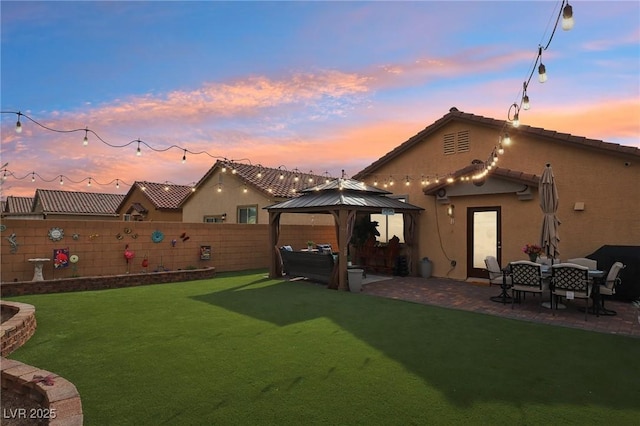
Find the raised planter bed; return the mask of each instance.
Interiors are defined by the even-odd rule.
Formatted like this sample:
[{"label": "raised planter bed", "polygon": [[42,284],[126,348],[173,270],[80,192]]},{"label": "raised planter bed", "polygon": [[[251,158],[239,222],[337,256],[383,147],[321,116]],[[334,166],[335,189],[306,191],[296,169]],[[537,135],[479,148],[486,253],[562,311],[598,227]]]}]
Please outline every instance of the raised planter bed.
[{"label": "raised planter bed", "polygon": [[8,282],[0,284],[0,296],[7,297],[35,294],[41,294],[108,289],[177,282],[215,278],[215,268],[210,268],[146,273],[140,273],[104,276],[71,278],[37,281]]}]

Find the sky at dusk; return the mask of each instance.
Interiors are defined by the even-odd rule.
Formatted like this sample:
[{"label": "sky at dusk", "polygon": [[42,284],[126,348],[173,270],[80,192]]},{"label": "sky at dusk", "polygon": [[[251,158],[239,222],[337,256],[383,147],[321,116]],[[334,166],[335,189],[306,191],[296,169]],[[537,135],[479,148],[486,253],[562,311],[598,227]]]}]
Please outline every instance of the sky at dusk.
[{"label": "sky at dusk", "polygon": [[[198,181],[219,158],[339,177],[342,170],[350,177],[446,114],[454,106],[466,112],[506,121],[510,105],[521,101],[522,85],[534,68],[539,46],[548,44],[562,1],[333,2],[101,1],[40,2],[1,1],[1,165],[6,164],[1,196],[33,196],[36,188],[125,193],[135,180],[189,185]],[[521,123],[609,142],[640,147],[640,1],[574,1],[575,28],[567,32],[558,27],[542,57],[549,79],[543,85],[537,81],[537,69],[527,91],[533,106],[519,115]],[[18,111],[22,113],[22,133],[14,132]],[[84,129],[88,129],[88,145],[83,147]],[[141,140],[141,157],[136,156],[137,140]],[[52,130],[36,126],[30,118]]]}]

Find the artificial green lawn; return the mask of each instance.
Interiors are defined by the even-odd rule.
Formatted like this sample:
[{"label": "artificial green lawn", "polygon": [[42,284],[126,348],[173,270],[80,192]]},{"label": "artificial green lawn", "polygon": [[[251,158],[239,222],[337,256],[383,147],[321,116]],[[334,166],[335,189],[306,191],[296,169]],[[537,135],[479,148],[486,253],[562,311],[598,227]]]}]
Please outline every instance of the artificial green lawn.
[{"label": "artificial green lawn", "polygon": [[210,280],[99,291],[18,297],[10,299],[36,305],[37,334],[9,357],[59,374],[75,384],[81,395],[86,425],[306,425],[513,424],[638,424],[640,417],[640,340],[512,320],[327,289],[317,284],[266,279],[264,270],[222,275]]}]

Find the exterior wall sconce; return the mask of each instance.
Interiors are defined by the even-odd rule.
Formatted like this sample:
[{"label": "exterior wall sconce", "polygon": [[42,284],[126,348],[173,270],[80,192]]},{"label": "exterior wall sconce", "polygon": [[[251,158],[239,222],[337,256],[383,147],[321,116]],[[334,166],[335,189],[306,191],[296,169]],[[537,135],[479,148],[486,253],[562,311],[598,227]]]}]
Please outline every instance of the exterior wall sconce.
[{"label": "exterior wall sconce", "polygon": [[223,213],[221,216],[222,221],[226,221],[227,215],[226,213]]},{"label": "exterior wall sconce", "polygon": [[585,203],[583,202],[576,202],[574,205],[574,211],[584,211],[585,209]]},{"label": "exterior wall sconce", "polygon": [[455,221],[454,213],[455,211],[455,206],[452,204],[450,204],[447,209],[447,214],[450,219],[450,223],[453,225]]}]

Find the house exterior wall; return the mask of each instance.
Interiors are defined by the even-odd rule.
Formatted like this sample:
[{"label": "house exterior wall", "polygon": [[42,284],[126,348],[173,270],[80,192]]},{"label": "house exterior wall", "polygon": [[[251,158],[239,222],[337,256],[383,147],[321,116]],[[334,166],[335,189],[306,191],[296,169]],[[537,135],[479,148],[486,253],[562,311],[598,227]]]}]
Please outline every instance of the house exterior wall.
[{"label": "house exterior wall", "polygon": [[[199,189],[186,200],[183,205],[183,221],[187,223],[202,223],[205,216],[218,216],[226,213],[225,223],[238,223],[238,207],[257,206],[257,224],[269,224],[269,216],[264,207],[283,201],[267,197],[260,191],[249,185],[245,186],[241,180],[229,172],[223,173],[218,170],[209,177],[207,181],[200,185]],[[333,225],[334,220],[332,216],[326,215],[289,214],[282,217],[281,224],[298,225]]]},{"label": "house exterior wall", "polygon": [[[501,206],[502,224],[502,264],[527,258],[521,250],[526,243],[539,244],[542,220],[537,188],[533,192],[533,199],[522,201],[514,194],[493,194],[450,197],[450,202],[455,205],[455,219],[453,224],[447,214],[447,206],[436,201],[436,196],[424,195],[419,176],[444,176],[468,165],[475,159],[485,161],[498,142],[499,133],[496,128],[462,121],[450,123],[374,171],[380,188],[391,175],[396,184],[384,188],[396,194],[408,195],[408,202],[426,208],[420,216],[420,257],[429,257],[433,262],[433,276],[467,279],[468,273],[466,266],[467,248],[467,209],[471,207]],[[618,154],[522,133],[509,128],[512,143],[499,158],[498,167],[532,174],[541,175],[548,162],[553,168],[560,200],[557,215],[561,222],[559,230],[561,259],[586,256],[603,245],[640,245],[640,166],[636,156]],[[470,147],[468,152],[445,155],[443,151],[443,135],[448,134],[469,130]],[[584,211],[573,210],[576,202],[584,203]],[[414,178],[409,187],[403,185],[407,175]],[[371,185],[374,179],[373,175],[361,178]],[[473,185],[473,183],[455,183],[454,185]],[[451,260],[456,260],[456,267],[451,267]]]},{"label": "house exterior wall", "polygon": [[[53,259],[53,249],[68,248],[71,255],[75,254],[79,256],[78,264],[55,270],[52,261],[46,262],[43,269],[44,278],[48,280],[60,278],[102,276],[143,272],[142,261],[146,255],[148,262],[147,272],[152,272],[162,266],[169,270],[187,269],[195,267],[215,267],[217,272],[251,269],[268,268],[272,249],[269,245],[269,224],[248,225],[240,224],[220,224],[216,226],[201,223],[84,221],[78,220],[38,221],[17,219],[2,223],[6,226],[0,246],[1,282],[30,281],[34,274],[34,266],[28,259],[41,258]],[[308,240],[337,246],[335,226],[281,225],[279,245],[290,245],[296,250],[305,248]],[[64,239],[55,242],[48,239],[48,232],[53,226],[64,230]],[[200,249],[203,245],[211,247],[211,260],[200,260]],[[6,237],[15,233],[18,246],[15,253],[11,253],[11,245]],[[124,252],[127,245],[136,254],[127,267]],[[156,244],[150,236],[155,231],[161,231],[165,238]],[[79,238],[75,241],[71,235],[78,233]],[[183,235],[190,237],[185,241]],[[127,226],[131,232],[126,233]]]},{"label": "house exterior wall", "polygon": [[182,212],[179,210],[158,210],[140,188],[134,187],[132,191],[127,195],[126,199],[122,202],[121,207],[118,211],[119,216],[119,220],[123,220],[123,217],[134,203],[138,203],[145,207],[148,211],[148,212],[144,218],[145,221],[171,221],[182,222]]}]

